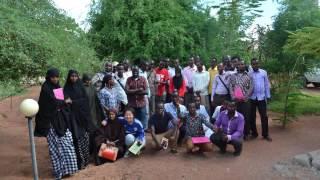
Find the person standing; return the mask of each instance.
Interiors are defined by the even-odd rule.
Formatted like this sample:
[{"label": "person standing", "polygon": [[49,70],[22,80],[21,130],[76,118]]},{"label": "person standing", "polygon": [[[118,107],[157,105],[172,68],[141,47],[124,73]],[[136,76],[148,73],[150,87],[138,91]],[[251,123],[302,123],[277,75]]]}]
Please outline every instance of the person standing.
[{"label": "person standing", "polygon": [[115,79],[119,84],[123,90],[124,90],[124,89],[127,79],[124,75],[124,66],[122,64],[118,64],[117,66],[117,70],[115,75]]},{"label": "person standing", "polygon": [[244,126],[244,117],[240,113],[236,111],[236,104],[233,102],[229,102],[227,106],[227,110],[226,111],[222,111],[218,119],[215,123],[214,132],[215,132],[210,138],[211,142],[216,145],[220,148],[220,153],[224,154],[226,152],[226,148],[227,144],[232,144],[235,150],[233,154],[235,155],[233,156],[238,156],[241,154],[242,150],[242,142]]},{"label": "person standing", "polygon": [[208,88],[208,92],[209,96],[208,97],[210,101],[209,106],[210,104],[210,111],[213,112],[214,110],[213,101],[211,100],[212,90],[212,85],[216,75],[218,74],[217,64],[217,60],[214,56],[211,61],[211,66],[208,70],[210,78]]},{"label": "person standing", "polygon": [[56,179],[61,179],[62,177],[76,173],[78,170],[77,162],[77,158],[73,142],[72,134],[70,130],[67,125],[68,119],[63,119],[69,116],[66,108],[66,104],[71,102],[70,99],[62,100],[57,99],[54,94],[53,90],[61,88],[59,84],[59,70],[55,68],[52,68],[47,71],[46,76],[46,80],[43,84],[41,88],[39,99],[39,111],[36,116],[35,123],[36,121],[34,135],[40,137],[46,137],[48,144],[49,153],[52,165],[53,174]]},{"label": "person standing", "polygon": [[65,98],[71,101],[70,105],[71,113],[71,130],[73,135],[75,148],[77,156],[78,165],[78,169],[84,169],[89,163],[89,158],[90,154],[89,147],[89,134],[93,132],[94,130],[90,112],[89,103],[86,93],[81,81],[80,81],[78,72],[74,70],[69,70],[64,87],[64,92]]},{"label": "person standing", "polygon": [[130,66],[130,62],[129,59],[124,59],[122,63],[124,67],[124,71],[123,75],[124,73],[124,78],[126,78],[126,79],[132,76],[132,71]]},{"label": "person standing", "polygon": [[110,74],[113,75],[113,69],[112,62],[107,61],[104,65],[104,71],[102,71],[98,73],[96,73],[93,77],[91,81],[93,86],[95,87],[98,92],[101,88],[103,79],[106,74]]},{"label": "person standing", "polygon": [[177,90],[180,98],[184,98],[186,90],[186,83],[182,75],[181,70],[180,68],[176,68],[175,71],[175,75],[170,79],[169,88],[169,93],[171,94],[175,91],[173,90]]},{"label": "person standing", "polygon": [[211,97],[212,106],[215,110],[216,107],[221,105],[223,101],[228,100],[230,100],[229,83],[230,78],[230,74],[224,71],[224,66],[221,62],[218,66],[218,73],[215,77],[212,84],[212,88]]},{"label": "person standing", "polygon": [[194,58],[192,57],[190,57],[188,61],[188,66],[183,69],[183,74],[185,81],[186,79],[187,85],[187,91],[185,95],[185,104],[187,104],[192,101],[194,95],[193,94],[193,83],[192,85],[193,80],[193,76],[197,68],[194,63]]},{"label": "person standing", "polygon": [[166,101],[166,97],[168,92],[167,91],[167,87],[169,79],[169,75],[168,71],[165,67],[165,62],[164,60],[160,60],[159,65],[159,67],[155,69],[156,76],[157,88],[157,95],[156,102],[161,101],[165,102]]},{"label": "person standing", "polygon": [[139,75],[139,71],[138,67],[134,66],[133,68],[132,66],[132,77],[128,77],[125,88],[128,96],[128,106],[133,107],[136,113],[136,118],[142,122],[143,126],[143,127],[146,131],[148,127],[148,120],[146,115],[147,111],[146,107],[147,103],[146,102],[145,95],[147,95],[147,81],[144,77],[140,76]]},{"label": "person standing", "polygon": [[203,70],[203,65],[200,61],[197,65],[197,72],[194,73],[192,81],[193,91],[197,94],[201,96],[201,104],[203,104],[210,113],[209,106],[208,91],[208,87],[210,79],[209,72]]},{"label": "person standing", "polygon": [[149,63],[147,63],[147,79],[149,86],[150,91],[149,102],[149,107],[150,113],[154,113],[155,112],[155,108],[156,104],[155,105],[157,91],[156,76],[156,74],[151,64],[151,62]]},{"label": "person standing", "polygon": [[248,110],[250,109],[250,105],[249,100],[250,96],[252,95],[253,87],[252,79],[251,78],[245,70],[245,64],[242,60],[241,62],[240,60],[237,73],[232,74],[231,78],[230,76],[230,81],[229,88],[232,100],[236,100],[237,111],[241,113],[244,117],[245,121],[244,135],[244,139],[247,140],[250,130],[249,114]]},{"label": "person standing", "polygon": [[258,136],[258,134],[256,126],[256,111],[257,107],[261,118],[262,131],[262,135],[264,139],[268,141],[272,141],[272,140],[269,135],[268,126],[267,105],[267,99],[271,99],[269,81],[268,76],[266,71],[260,68],[259,64],[259,60],[255,58],[251,59],[251,64],[253,71],[250,71],[249,74],[253,81],[253,92],[250,98],[251,109],[250,118],[250,124],[251,134],[253,138],[259,137]]}]

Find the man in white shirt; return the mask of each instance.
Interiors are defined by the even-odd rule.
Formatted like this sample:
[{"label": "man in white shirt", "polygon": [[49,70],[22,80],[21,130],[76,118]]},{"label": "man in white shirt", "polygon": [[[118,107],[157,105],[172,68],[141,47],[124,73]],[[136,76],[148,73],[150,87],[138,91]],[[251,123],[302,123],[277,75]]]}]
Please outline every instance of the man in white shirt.
[{"label": "man in white shirt", "polygon": [[203,65],[200,61],[197,65],[197,72],[196,72],[193,74],[192,83],[194,93],[195,93],[201,96],[201,104],[203,104],[206,108],[208,112],[209,110],[209,106],[208,91],[208,87],[210,79],[210,76],[208,71],[204,71],[203,69]]},{"label": "man in white shirt", "polygon": [[196,67],[194,63],[194,58],[192,57],[190,57],[188,62],[188,66],[183,69],[183,76],[186,81],[187,85],[187,91],[185,95],[185,104],[190,104],[188,103],[192,102],[193,94],[193,87],[192,82],[193,76],[197,68]]},{"label": "man in white shirt", "polygon": [[221,62],[218,66],[218,73],[215,77],[212,84],[211,100],[212,104],[213,107],[220,106],[224,100],[230,100],[229,84],[230,76],[231,76],[230,72],[225,72],[224,70],[224,66]]}]

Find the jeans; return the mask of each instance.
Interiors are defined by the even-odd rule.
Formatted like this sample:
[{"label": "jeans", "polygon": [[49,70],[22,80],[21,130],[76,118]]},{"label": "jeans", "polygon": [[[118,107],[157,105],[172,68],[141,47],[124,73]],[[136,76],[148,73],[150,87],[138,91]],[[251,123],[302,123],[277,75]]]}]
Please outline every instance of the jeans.
[{"label": "jeans", "polygon": [[147,113],[147,109],[145,105],[144,107],[138,108],[134,108],[135,110],[136,115],[135,116],[142,124],[144,129],[147,129],[148,127],[148,122]]},{"label": "jeans", "polygon": [[251,105],[250,120],[250,128],[252,135],[257,136],[258,136],[258,134],[256,126],[256,111],[257,107],[261,118],[262,132],[262,136],[266,138],[267,137],[269,136],[268,131],[268,123],[267,108],[267,104],[265,100],[260,100],[262,101],[256,100],[250,100]]}]

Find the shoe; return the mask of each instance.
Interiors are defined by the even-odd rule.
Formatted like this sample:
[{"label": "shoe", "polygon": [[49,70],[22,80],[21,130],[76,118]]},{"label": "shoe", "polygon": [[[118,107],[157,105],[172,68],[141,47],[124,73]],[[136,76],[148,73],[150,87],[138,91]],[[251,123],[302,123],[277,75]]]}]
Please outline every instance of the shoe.
[{"label": "shoe", "polygon": [[174,154],[178,153],[177,149],[171,149],[170,152]]},{"label": "shoe", "polygon": [[127,150],[124,155],[124,158],[126,158],[130,157],[130,152]]},{"label": "shoe", "polygon": [[272,138],[268,136],[267,137],[263,137],[263,139],[268,141],[271,142],[272,142]]},{"label": "shoe", "polygon": [[256,139],[258,136],[258,134],[253,134],[252,136],[251,134],[251,139]]},{"label": "shoe", "polygon": [[240,156],[241,152],[240,151],[238,152],[234,152],[233,155],[236,156]]}]

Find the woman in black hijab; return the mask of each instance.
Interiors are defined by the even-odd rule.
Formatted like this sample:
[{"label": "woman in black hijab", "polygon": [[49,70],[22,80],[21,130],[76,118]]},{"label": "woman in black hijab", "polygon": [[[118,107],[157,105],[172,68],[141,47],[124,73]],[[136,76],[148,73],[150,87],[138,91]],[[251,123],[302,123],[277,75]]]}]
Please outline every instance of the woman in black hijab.
[{"label": "woman in black hijab", "polygon": [[49,145],[49,152],[53,168],[53,173],[56,179],[60,179],[64,176],[69,175],[74,173],[78,170],[77,163],[77,159],[73,143],[72,134],[67,126],[69,114],[66,110],[66,103],[71,102],[68,100],[64,101],[56,98],[54,94],[54,90],[60,88],[59,81],[59,73],[58,69],[53,68],[48,70],[46,76],[46,80],[42,86],[39,99],[39,111],[36,116],[35,136],[42,137],[46,137]]},{"label": "woman in black hijab", "polygon": [[78,166],[79,169],[84,169],[88,165],[89,161],[89,133],[95,129],[91,120],[90,110],[89,105],[88,98],[86,94],[85,90],[81,81],[80,81],[78,72],[74,70],[69,70],[69,71],[64,88],[64,93],[66,99],[71,101],[70,105],[71,113],[71,121],[70,125],[73,136],[76,153],[77,154]]}]

